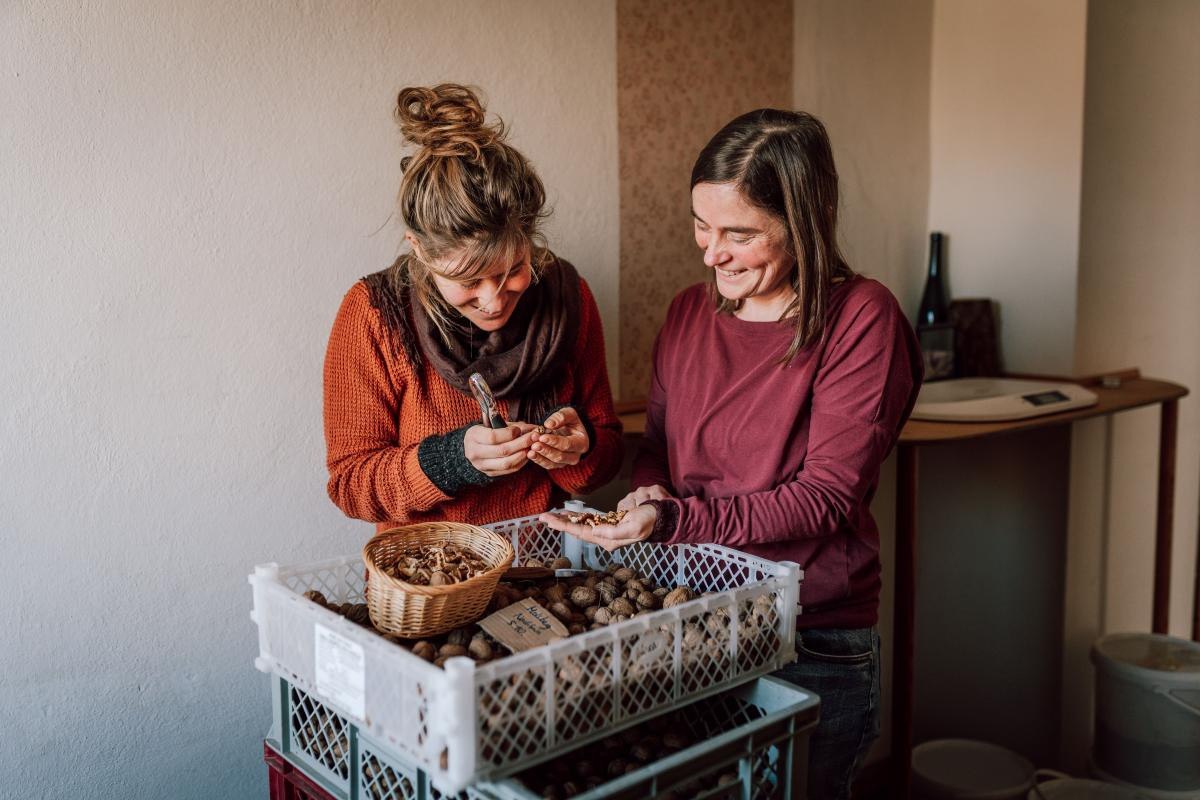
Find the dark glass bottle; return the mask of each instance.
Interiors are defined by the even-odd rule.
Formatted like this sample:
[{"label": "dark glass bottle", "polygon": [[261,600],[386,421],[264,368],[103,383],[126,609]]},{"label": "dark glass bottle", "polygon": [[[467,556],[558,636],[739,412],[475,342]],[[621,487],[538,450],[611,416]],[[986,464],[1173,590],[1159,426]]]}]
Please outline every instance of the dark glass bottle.
[{"label": "dark glass bottle", "polygon": [[917,317],[917,333],[925,361],[925,380],[932,380],[951,377],[955,374],[954,353],[955,346],[954,332],[949,313],[949,294],[946,288],[942,255],[942,232],[931,232],[927,279]]}]

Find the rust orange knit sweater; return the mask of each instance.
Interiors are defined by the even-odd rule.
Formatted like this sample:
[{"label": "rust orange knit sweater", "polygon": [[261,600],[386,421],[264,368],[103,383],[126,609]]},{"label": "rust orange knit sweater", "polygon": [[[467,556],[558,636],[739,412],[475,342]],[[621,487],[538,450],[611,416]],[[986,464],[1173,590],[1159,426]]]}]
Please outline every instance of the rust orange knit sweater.
[{"label": "rust orange knit sweater", "polygon": [[[482,524],[539,513],[561,502],[570,493],[583,493],[604,484],[614,476],[622,460],[621,426],[615,414],[606,369],[602,329],[598,309],[588,286],[581,280],[581,317],[578,341],[559,388],[558,403],[576,407],[591,423],[596,434],[589,451],[577,465],[548,471],[530,462],[517,472],[481,486],[468,486],[452,497],[439,490],[418,464],[418,448],[423,439],[480,421],[476,400],[452,387],[426,361],[419,382],[409,361],[389,347],[379,312],[371,305],[368,287],[360,280],[346,295],[334,321],[324,365],[324,422],[326,435],[329,496],[348,516],[377,523],[377,530],[425,521],[448,520]],[[507,420],[508,404],[502,400],[498,402]]]}]

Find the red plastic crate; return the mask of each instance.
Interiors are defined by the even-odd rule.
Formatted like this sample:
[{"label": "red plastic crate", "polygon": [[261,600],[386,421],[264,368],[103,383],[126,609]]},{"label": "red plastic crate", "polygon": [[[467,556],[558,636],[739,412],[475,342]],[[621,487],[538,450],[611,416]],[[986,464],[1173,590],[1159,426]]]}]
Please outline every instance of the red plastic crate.
[{"label": "red plastic crate", "polygon": [[302,772],[277,753],[264,742],[264,759],[268,768],[270,800],[337,800],[333,796],[318,786]]}]

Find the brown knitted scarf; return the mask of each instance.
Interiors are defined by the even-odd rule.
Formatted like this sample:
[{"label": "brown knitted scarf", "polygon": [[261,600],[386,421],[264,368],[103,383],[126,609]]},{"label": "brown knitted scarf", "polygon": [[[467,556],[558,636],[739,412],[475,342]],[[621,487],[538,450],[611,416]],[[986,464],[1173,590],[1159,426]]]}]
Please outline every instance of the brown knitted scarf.
[{"label": "brown knitted scarf", "polygon": [[373,306],[379,310],[395,356],[398,344],[418,375],[426,359],[443,378],[462,393],[470,395],[468,379],[473,372],[480,372],[498,399],[508,400],[512,420],[540,423],[557,404],[555,396],[560,377],[577,342],[581,307],[579,277],[573,265],[546,253],[548,261],[539,280],[526,290],[511,317],[499,331],[483,332],[464,318],[451,332],[448,344],[411,292],[405,255],[389,268],[365,278]]}]

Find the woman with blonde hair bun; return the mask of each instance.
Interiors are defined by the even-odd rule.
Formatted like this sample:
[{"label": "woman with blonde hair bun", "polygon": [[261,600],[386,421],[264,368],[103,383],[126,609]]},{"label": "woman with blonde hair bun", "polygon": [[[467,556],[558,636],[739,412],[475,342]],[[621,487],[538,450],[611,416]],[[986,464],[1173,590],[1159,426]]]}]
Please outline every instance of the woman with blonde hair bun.
[{"label": "woman with blonde hair bun", "polygon": [[[622,459],[621,430],[612,405],[600,318],[592,293],[572,265],[549,250],[540,231],[546,198],[543,186],[529,161],[507,142],[503,122],[489,123],[477,93],[459,84],[403,88],[395,111],[402,135],[416,150],[403,159],[398,203],[410,249],[391,266],[358,281],[344,297],[331,332],[324,368],[324,412],[330,499],[349,516],[377,523],[378,530],[426,520],[455,520],[481,524],[542,512],[574,493],[582,493],[606,483],[616,472]],[[492,387],[502,419],[485,426],[467,381],[477,371]]]}]

